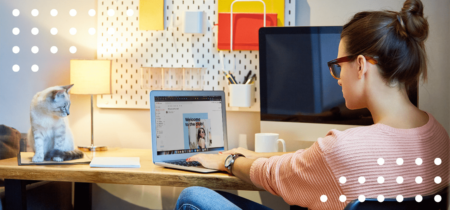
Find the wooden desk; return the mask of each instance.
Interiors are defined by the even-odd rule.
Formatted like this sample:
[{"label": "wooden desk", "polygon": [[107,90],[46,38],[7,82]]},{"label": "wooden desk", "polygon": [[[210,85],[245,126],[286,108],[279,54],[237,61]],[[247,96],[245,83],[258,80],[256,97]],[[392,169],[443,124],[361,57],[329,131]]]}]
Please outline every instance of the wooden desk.
[{"label": "wooden desk", "polygon": [[[164,168],[153,164],[152,159],[151,150],[143,149],[111,149],[108,151],[96,152],[94,156],[101,157],[140,157],[141,168],[90,168],[89,165],[56,165],[34,166],[18,166],[17,158],[13,158],[0,160],[0,177],[5,179],[5,206],[15,205],[11,209],[26,209],[26,202],[24,194],[26,181],[33,180],[75,182],[75,209],[91,209],[91,187],[90,183],[101,183],[124,184],[168,186],[178,187],[201,186],[209,188],[218,189],[247,190],[261,190],[253,185],[245,182],[234,176],[231,176],[225,173],[213,173],[205,174]],[[92,152],[85,155],[92,156]]]}]

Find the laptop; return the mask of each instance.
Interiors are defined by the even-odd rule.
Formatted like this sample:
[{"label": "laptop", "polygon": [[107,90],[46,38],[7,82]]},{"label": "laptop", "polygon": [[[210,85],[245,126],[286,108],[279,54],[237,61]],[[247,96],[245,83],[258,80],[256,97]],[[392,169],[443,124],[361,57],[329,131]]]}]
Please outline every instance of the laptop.
[{"label": "laptop", "polygon": [[150,92],[150,101],[152,144],[152,151],[153,163],[160,166],[177,169],[206,173],[213,172],[217,172],[217,170],[209,169],[205,168],[196,162],[187,164],[186,159],[197,154],[217,154],[228,149],[227,142],[225,95],[223,91],[182,91],[154,90]]}]

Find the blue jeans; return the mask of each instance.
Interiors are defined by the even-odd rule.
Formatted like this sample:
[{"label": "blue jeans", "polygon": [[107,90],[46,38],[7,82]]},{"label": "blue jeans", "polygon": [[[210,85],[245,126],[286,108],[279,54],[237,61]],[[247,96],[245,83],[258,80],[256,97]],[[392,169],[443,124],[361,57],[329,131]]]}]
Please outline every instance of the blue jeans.
[{"label": "blue jeans", "polygon": [[207,188],[201,187],[188,187],[182,191],[177,201],[176,210],[206,210],[210,209],[219,210],[233,210],[246,209],[253,210],[251,209],[265,210],[269,210],[271,209],[262,205],[252,201],[230,193],[218,191],[214,191]]}]

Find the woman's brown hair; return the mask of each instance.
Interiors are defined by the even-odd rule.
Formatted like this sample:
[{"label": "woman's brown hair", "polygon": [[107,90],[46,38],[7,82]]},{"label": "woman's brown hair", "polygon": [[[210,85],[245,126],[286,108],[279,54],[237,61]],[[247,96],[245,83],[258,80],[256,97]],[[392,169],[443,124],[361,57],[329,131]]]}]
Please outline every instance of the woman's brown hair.
[{"label": "woman's brown hair", "polygon": [[341,37],[345,42],[347,47],[346,50],[349,55],[366,55],[376,57],[381,75],[386,79],[387,83],[398,82],[408,87],[418,82],[421,74],[426,82],[427,76],[426,54],[424,43],[428,35],[428,23],[426,19],[423,15],[423,3],[419,0],[406,0],[400,12],[388,11],[368,11],[357,13],[348,23],[344,25]]}]

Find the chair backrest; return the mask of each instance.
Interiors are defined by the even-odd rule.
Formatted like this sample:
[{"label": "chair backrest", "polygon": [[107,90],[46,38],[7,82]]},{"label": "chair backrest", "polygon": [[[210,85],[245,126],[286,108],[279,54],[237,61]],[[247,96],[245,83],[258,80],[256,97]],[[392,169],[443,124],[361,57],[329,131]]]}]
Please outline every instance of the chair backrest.
[{"label": "chair backrest", "polygon": [[4,125],[0,125],[0,159],[3,159],[16,157],[20,150],[20,142],[21,136],[20,132],[13,128]]},{"label": "chair backrest", "polygon": [[[448,186],[437,194],[427,196],[423,196],[423,200],[421,202],[417,202],[414,197],[405,198],[402,202],[398,202],[395,198],[386,198],[383,202],[379,202],[376,198],[366,198],[364,202],[359,202],[358,198],[349,203],[344,210],[377,210],[381,209],[386,210],[420,210],[424,209],[437,210],[447,210],[448,206]],[[436,195],[441,195],[441,201],[436,203],[435,199]]]}]

